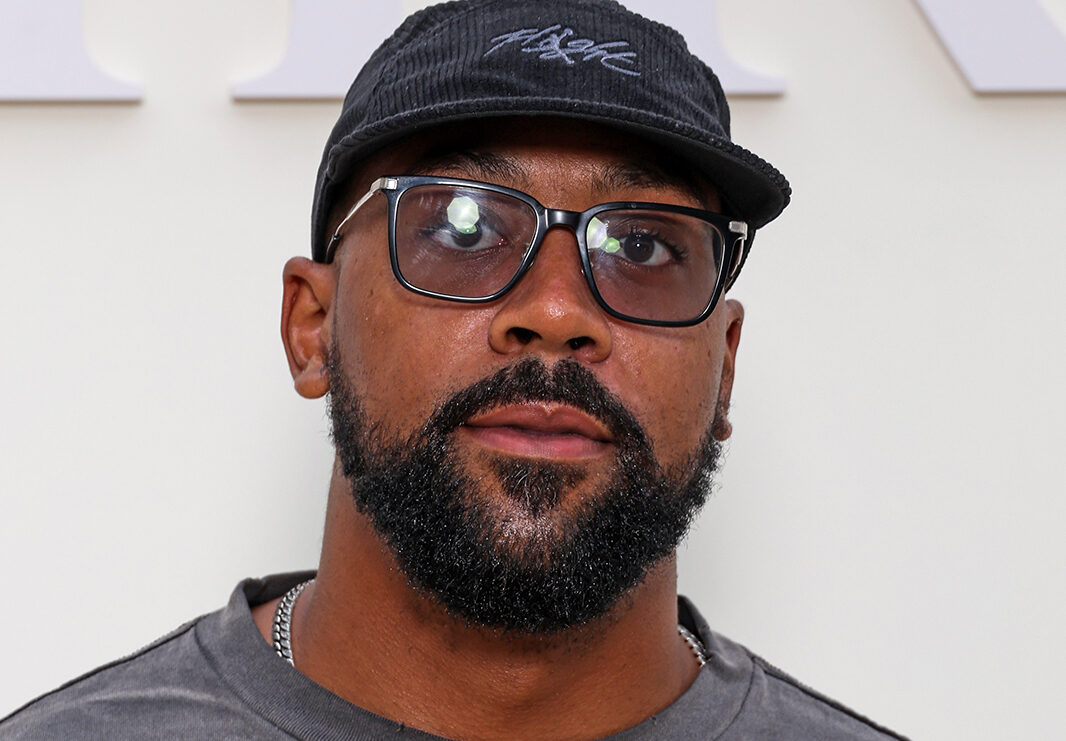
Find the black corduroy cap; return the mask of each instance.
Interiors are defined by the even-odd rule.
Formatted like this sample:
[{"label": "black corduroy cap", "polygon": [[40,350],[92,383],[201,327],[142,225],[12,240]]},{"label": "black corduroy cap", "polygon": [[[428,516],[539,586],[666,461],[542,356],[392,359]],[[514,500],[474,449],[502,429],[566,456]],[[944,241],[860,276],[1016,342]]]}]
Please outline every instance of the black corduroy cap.
[{"label": "black corduroy cap", "polygon": [[679,32],[631,12],[612,0],[459,0],[432,6],[412,15],[377,49],[358,74],[345,99],[340,116],[327,143],[318,174],[312,214],[312,254],[317,261],[325,259],[329,210],[360,162],[402,137],[448,123],[495,116],[552,116],[595,122],[630,133],[680,154],[719,189],[731,217],[745,220],[753,231],[778,216],[789,202],[791,190],[785,177],[769,163],[731,141],[728,104],[716,74],[690,52]]}]

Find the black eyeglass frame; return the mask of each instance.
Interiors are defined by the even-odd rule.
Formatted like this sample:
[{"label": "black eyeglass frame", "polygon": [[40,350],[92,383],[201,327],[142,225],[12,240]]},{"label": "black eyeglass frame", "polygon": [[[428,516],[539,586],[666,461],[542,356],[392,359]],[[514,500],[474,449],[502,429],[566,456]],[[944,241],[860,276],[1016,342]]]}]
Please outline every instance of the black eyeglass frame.
[{"label": "black eyeglass frame", "polygon": [[[342,231],[358,210],[379,192],[386,196],[388,208],[388,236],[391,267],[397,281],[405,288],[417,294],[437,299],[474,304],[486,303],[499,299],[512,289],[531,267],[549,229],[555,226],[565,226],[575,233],[584,277],[598,305],[611,316],[626,321],[649,326],[676,327],[693,326],[705,320],[713,311],[722,294],[732,286],[750,248],[754,232],[747,223],[714,212],[679,205],[632,201],[602,203],[580,212],[570,210],[547,208],[527,193],[500,185],[451,177],[405,175],[401,176],[382,176],[373,182],[369,191],[356,202],[339,224],[328,243],[323,262],[331,263],[343,238]],[[401,196],[409,189],[428,185],[443,185],[498,193],[513,197],[530,206],[537,218],[536,228],[515,275],[499,290],[487,296],[469,297],[440,293],[419,287],[409,282],[401,273],[396,245],[397,211]],[[687,320],[657,320],[628,315],[616,310],[607,303],[596,286],[586,240],[587,228],[592,218],[606,210],[649,210],[686,215],[708,222],[716,228],[723,237],[722,257],[714,288],[706,306],[697,317]],[[731,241],[726,235],[737,235]]]}]

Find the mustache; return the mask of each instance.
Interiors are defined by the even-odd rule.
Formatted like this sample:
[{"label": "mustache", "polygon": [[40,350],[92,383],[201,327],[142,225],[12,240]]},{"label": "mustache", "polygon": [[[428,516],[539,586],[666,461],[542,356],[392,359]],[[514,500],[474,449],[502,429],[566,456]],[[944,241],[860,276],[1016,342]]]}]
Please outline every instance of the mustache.
[{"label": "mustache", "polygon": [[522,360],[472,384],[451,396],[432,415],[422,434],[443,436],[455,430],[475,415],[509,404],[536,402],[565,404],[585,413],[604,424],[618,443],[641,450],[650,449],[646,432],[634,416],[616,396],[603,386],[591,371],[573,359],[561,359],[550,368],[540,359],[531,357]]}]

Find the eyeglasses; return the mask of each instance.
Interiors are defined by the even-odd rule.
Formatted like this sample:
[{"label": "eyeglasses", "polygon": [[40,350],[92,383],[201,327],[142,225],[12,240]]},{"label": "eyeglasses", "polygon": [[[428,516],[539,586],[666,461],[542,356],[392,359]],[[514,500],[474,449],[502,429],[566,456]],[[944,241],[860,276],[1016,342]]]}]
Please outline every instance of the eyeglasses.
[{"label": "eyeglasses", "polygon": [[575,233],[584,275],[595,300],[609,315],[632,322],[657,326],[691,326],[709,316],[722,292],[734,279],[746,252],[748,225],[709,211],[681,206],[639,202],[606,202],[581,212],[546,208],[526,193],[506,187],[461,179],[427,176],[388,176],[379,178],[343,219],[327,246],[325,262],[331,262],[345,228],[356,212],[379,191],[387,197],[390,258],[394,275],[405,288],[422,295],[451,301],[481,303],[496,300],[513,288],[531,266],[549,228],[563,225]]}]

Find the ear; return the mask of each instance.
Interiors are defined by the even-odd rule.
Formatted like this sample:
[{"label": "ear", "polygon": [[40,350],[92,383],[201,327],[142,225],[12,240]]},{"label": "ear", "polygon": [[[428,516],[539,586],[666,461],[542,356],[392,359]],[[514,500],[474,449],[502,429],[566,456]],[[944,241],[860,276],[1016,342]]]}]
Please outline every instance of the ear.
[{"label": "ear", "polygon": [[330,343],[328,318],[336,284],[335,266],[314,262],[306,257],[293,257],[286,263],[283,273],[283,302],[281,320],[281,334],[296,392],[307,398],[320,398],[329,391],[329,383],[326,362]]},{"label": "ear", "polygon": [[720,441],[728,439],[732,433],[732,426],[728,416],[729,407],[735,372],[735,363],[745,311],[738,300],[726,300],[723,306],[725,321],[724,351],[713,433],[715,438]]}]

